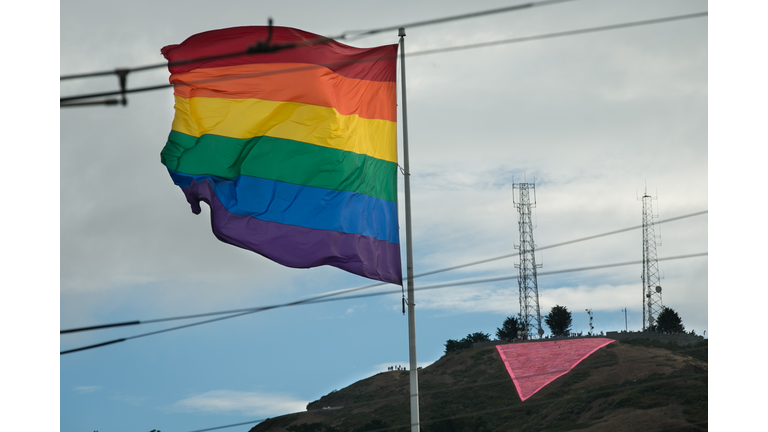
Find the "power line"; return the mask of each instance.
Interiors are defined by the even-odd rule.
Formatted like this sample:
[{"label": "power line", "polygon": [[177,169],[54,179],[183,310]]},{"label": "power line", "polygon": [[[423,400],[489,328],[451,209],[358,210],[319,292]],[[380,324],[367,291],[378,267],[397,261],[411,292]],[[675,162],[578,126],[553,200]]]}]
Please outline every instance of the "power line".
[{"label": "power line", "polygon": [[[327,297],[332,297],[353,292],[374,288],[386,285],[386,283],[380,282],[374,284],[328,292],[306,299],[293,302],[269,306],[265,306],[195,314],[139,321],[139,320],[75,328],[59,331],[60,334],[74,333],[93,330],[143,324],[151,324],[161,322],[204,317],[213,315],[236,314],[242,312],[256,312],[307,303],[315,302]],[[416,275],[414,279],[422,277],[487,263],[516,256],[520,254],[516,252],[495,257],[430,271]],[[642,228],[642,224],[632,227],[616,230],[540,247],[539,250],[550,249],[617,234]],[[661,220],[655,223],[659,224],[665,223],[707,214],[709,210],[705,210]]]},{"label": "power line", "polygon": [[431,25],[484,16],[526,9],[543,6],[547,6],[562,3],[573,1],[574,0],[545,0],[547,1],[534,2],[483,11],[464,14],[441,18],[426,20],[403,25],[399,25],[379,28],[377,29],[344,33],[353,33],[355,38],[381,33],[387,31],[391,31],[396,30],[402,27],[409,29],[411,28]]},{"label": "power line", "polygon": [[[497,45],[517,43],[589,33],[639,26],[648,25],[707,16],[708,12],[684,15],[605,26],[539,35],[472,44],[406,53],[406,57],[437,54],[447,52],[474,49]],[[77,103],[71,102],[77,100],[144,92],[170,88],[175,84],[163,84],[153,86],[141,87],[116,91],[104,92],[72,96],[60,98],[61,107],[92,105],[116,105],[120,102],[114,99],[85,103]],[[293,68],[280,71],[275,71],[259,74],[250,74],[247,76],[257,76],[293,72],[304,68]],[[213,78],[199,83],[238,79],[245,76],[230,76],[219,78]],[[327,65],[314,65],[309,67],[314,68],[362,62],[357,60],[348,62],[340,62]],[[163,64],[147,66],[129,70],[139,70],[168,65],[168,62]],[[93,73],[101,75],[115,73],[114,71]],[[242,53],[228,54],[226,56],[242,55]],[[188,84],[199,84],[196,82]]]},{"label": "power line", "polygon": [[524,42],[583,34],[641,26],[688,19],[697,18],[708,16],[708,12],[702,12],[691,14],[683,15],[640,21],[597,27],[560,32],[541,35],[514,38],[466,45],[414,52],[410,54],[411,56],[428,55],[447,52],[479,48],[505,44],[519,43]]},{"label": "power line", "polygon": [[[401,293],[398,289],[371,293],[359,294],[330,298],[310,299],[249,310],[209,320],[201,321],[185,325],[137,335],[73,349],[61,351],[60,355],[91,349],[152,335],[228,319],[263,311],[302,304],[312,304],[371,297]],[[472,285],[516,279],[518,275],[456,281],[416,288],[414,290],[423,291],[468,285]],[[558,274],[623,266],[641,264],[642,261],[625,262],[568,269],[539,273],[539,276]],[[658,258],[659,261],[682,259],[707,256],[707,252],[663,258]]]},{"label": "power line", "polygon": [[268,419],[259,419],[261,420],[257,420],[239,423],[221,426],[208,428],[204,429],[200,429],[193,431],[189,431],[192,432],[205,432],[215,430],[228,428],[232,427],[245,425],[257,423],[260,423]]},{"label": "power line", "polygon": [[120,68],[112,70],[93,72],[60,76],[60,80],[66,80],[106,76],[121,73],[126,73],[143,71],[160,68],[183,65],[193,63],[210,61],[246,55],[263,54],[309,45],[328,42],[334,40],[331,38],[322,37],[307,41],[295,43],[273,45],[270,43],[271,33],[271,18],[270,21],[270,35],[266,41],[258,41],[244,50],[212,56],[201,57],[190,59],[159,63],[131,68]]},{"label": "power line", "polygon": [[[322,37],[296,44],[271,45],[269,38],[265,41],[259,41],[254,45],[243,51],[179,61],[159,63],[137,67],[67,75],[61,76],[59,80],[68,80],[112,75],[119,71],[136,72],[165,67],[226,58],[244,55],[269,52],[302,46],[311,45],[333,41],[355,39],[362,37],[399,29],[400,27],[411,28],[437,24],[490,15],[568,2],[576,0],[548,0],[546,1],[536,2],[457,15],[435,19],[425,20],[403,25],[403,24],[366,30],[352,31],[347,31],[335,37]],[[271,17],[269,23],[270,28],[272,24]]]},{"label": "power line", "polygon": [[[130,337],[117,339],[111,341],[64,351],[59,354],[66,354],[121,342],[128,340],[190,327],[227,319],[277,308],[292,306],[319,300],[332,296],[356,291],[366,289],[380,284],[371,285],[348,289],[327,293],[307,299],[283,304],[249,309],[223,317],[193,323],[138,335]],[[145,323],[167,321],[173,319],[182,319],[177,317],[144,321],[135,321],[95,326],[77,329],[73,329],[61,331],[61,333],[65,333],[114,327],[140,324]],[[214,315],[219,313],[210,313],[184,317],[187,318]]]},{"label": "power line", "polygon": [[[617,234],[642,228],[642,224],[631,227],[622,229],[594,235],[541,247],[538,247],[538,250],[544,250],[581,242]],[[518,256],[519,252],[512,253],[469,263],[445,268],[420,274],[414,277],[421,277],[458,269],[487,263],[499,260]],[[666,223],[700,215],[707,214],[708,210],[697,212],[663,220],[657,221],[656,224]]]},{"label": "power line", "polygon": [[[457,286],[487,283],[517,279],[519,275],[511,275],[507,276],[503,276],[444,283],[418,288],[424,290],[439,289]],[[642,260],[638,261],[630,261],[618,263],[590,266],[545,272],[539,272],[537,276],[543,276],[583,271],[610,268],[631,265],[642,264]],[[708,252],[697,253],[663,258],[658,258],[659,261],[683,259],[707,256]],[[346,299],[365,296],[363,295],[341,297],[341,299]],[[322,300],[317,302],[324,302]]]},{"label": "power line", "polygon": [[[256,307],[179,316],[148,320],[137,320],[61,330],[59,334],[64,334],[101,329],[134,325],[155,323],[167,321],[197,318],[214,315],[233,314],[244,312],[256,312],[301,304],[315,302],[327,297],[332,297],[343,294],[369,289],[386,285],[386,283],[377,283],[359,287],[334,291],[326,293],[306,299],[288,303],[262,307]],[[520,255],[516,252],[513,253],[431,271],[415,275],[413,279],[487,263]],[[549,249],[617,234],[642,228],[642,224],[632,227],[611,231],[554,244],[537,248],[541,250]],[[661,224],[706,214],[709,210],[705,210],[657,221],[656,223]]]},{"label": "power line", "polygon": [[113,344],[143,337],[172,331],[195,326],[241,316],[258,312],[258,310],[250,311],[226,316],[179,326],[146,333],[124,338],[117,339],[101,343],[63,351],[60,352],[60,355],[72,353]]},{"label": "power line", "polygon": [[[463,280],[415,288],[416,291],[422,291],[447,288],[462,286],[504,281],[517,279],[519,275],[510,275],[488,278]],[[566,273],[624,266],[642,264],[642,261],[632,261],[627,262],[584,267],[539,273],[539,276],[543,276]],[[390,290],[373,293],[359,294],[329,299],[323,299],[304,303],[308,304],[347,300],[395,294],[401,292],[396,290]],[[682,259],[707,256],[707,252],[663,258],[659,258],[659,261]]]},{"label": "power line", "polygon": [[282,304],[260,307],[248,308],[226,311],[213,312],[189,315],[140,321],[131,321],[86,327],[77,328],[60,331],[60,334],[73,333],[77,332],[124,326],[155,323],[174,320],[197,318],[208,316],[226,314],[237,314],[243,312],[258,312],[278,308],[297,305],[347,293],[363,290],[385,285],[387,283],[377,283],[358,287],[333,291],[306,299]]}]

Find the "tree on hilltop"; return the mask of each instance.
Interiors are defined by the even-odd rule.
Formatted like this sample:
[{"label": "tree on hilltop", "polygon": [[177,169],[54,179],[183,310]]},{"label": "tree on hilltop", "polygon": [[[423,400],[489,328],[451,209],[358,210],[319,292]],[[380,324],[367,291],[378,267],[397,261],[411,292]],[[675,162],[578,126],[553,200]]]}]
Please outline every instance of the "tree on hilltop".
[{"label": "tree on hilltop", "polygon": [[465,349],[472,348],[473,343],[477,342],[486,341],[490,341],[490,334],[480,332],[476,332],[467,335],[466,337],[460,340],[455,340],[449,339],[445,344],[445,353],[447,354],[452,352],[459,351]]},{"label": "tree on hilltop", "polygon": [[517,339],[519,322],[514,316],[509,316],[511,317],[506,318],[501,328],[497,328],[496,336],[500,340],[513,340]]},{"label": "tree on hilltop", "polygon": [[661,311],[658,315],[654,324],[650,326],[650,330],[656,332],[669,334],[676,333],[682,333],[685,329],[681,319],[676,311],[667,307],[663,307]]},{"label": "tree on hilltop", "polygon": [[490,341],[490,334],[488,334],[481,332],[474,332],[476,333],[468,334],[468,335],[465,339],[469,340],[473,343],[475,342]]},{"label": "tree on hilltop", "polygon": [[549,314],[545,317],[545,323],[550,329],[553,336],[558,337],[564,336],[570,333],[572,321],[571,312],[564,306],[555,305],[551,310]]}]

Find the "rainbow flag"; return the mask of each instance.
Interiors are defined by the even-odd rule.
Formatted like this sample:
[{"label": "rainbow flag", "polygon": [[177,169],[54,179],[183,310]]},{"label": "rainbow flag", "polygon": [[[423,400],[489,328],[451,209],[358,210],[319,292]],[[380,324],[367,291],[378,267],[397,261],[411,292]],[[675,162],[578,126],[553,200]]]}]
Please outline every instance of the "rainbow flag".
[{"label": "rainbow flag", "polygon": [[161,157],[175,184],[182,189],[195,214],[201,213],[200,200],[210,205],[213,232],[219,240],[260,254],[283,265],[300,269],[328,265],[371,279],[400,284],[402,280],[397,213],[396,86],[396,62],[397,44],[361,50],[334,41],[301,45],[320,36],[292,28],[272,27],[271,44],[299,43],[297,47],[274,52],[224,57],[228,53],[243,52],[250,46],[267,39],[268,27],[236,27],[195,34],[180,44],[163,47],[162,53],[169,62],[170,82],[174,84],[175,118]]}]

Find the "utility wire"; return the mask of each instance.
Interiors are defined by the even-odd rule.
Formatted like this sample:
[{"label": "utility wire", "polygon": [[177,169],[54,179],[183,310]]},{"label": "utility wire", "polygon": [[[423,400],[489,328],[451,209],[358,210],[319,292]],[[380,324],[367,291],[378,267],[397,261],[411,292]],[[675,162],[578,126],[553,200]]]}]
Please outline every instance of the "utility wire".
[{"label": "utility wire", "polygon": [[260,423],[268,419],[259,419],[261,420],[256,420],[245,422],[233,424],[223,426],[213,427],[204,429],[200,429],[193,431],[189,431],[192,432],[205,432],[215,430],[228,428],[232,427],[245,425],[257,423]]},{"label": "utility wire", "polygon": [[159,63],[137,67],[95,72],[61,76],[60,80],[65,80],[86,78],[112,75],[117,73],[117,71],[123,71],[127,73],[143,71],[159,68],[178,66],[186,64],[216,60],[247,55],[262,54],[268,53],[309,45],[330,42],[332,38],[322,37],[307,41],[295,43],[274,45],[266,41],[260,41],[244,50],[217,55],[170,62]]},{"label": "utility wire", "polygon": [[[376,283],[359,287],[334,291],[326,293],[306,299],[283,304],[261,307],[255,307],[171,317],[140,321],[138,320],[61,330],[59,334],[64,334],[101,329],[134,325],[155,323],[174,320],[197,318],[214,315],[233,314],[244,312],[256,312],[301,304],[316,302],[326,298],[382,286],[387,283]],[[495,261],[520,255],[518,251],[513,253],[431,271],[415,275],[413,279]],[[617,230],[536,248],[540,250],[549,249],[617,234],[641,228],[642,224],[631,227]],[[707,214],[708,210],[693,213],[657,221],[655,225],[679,220],[701,215]],[[548,273],[538,273],[543,275]]]},{"label": "utility wire", "polygon": [[[421,291],[479,284],[517,279],[520,275],[509,275],[497,277],[478,279],[472,279],[443,283],[421,287],[413,288],[417,291]],[[628,262],[601,265],[537,273],[538,276],[545,276],[549,275],[600,269],[631,265],[642,264],[642,261],[632,261]],[[324,299],[308,302],[305,304],[321,303],[371,297],[400,293],[396,290],[390,290],[373,293],[359,294],[329,299]],[[662,258],[658,258],[657,261],[673,260],[707,256],[708,252],[693,254]]]},{"label": "utility wire", "polygon": [[104,346],[129,340],[157,334],[181,329],[227,319],[258,312],[257,310],[250,311],[226,316],[179,326],[161,330],[113,340],[101,343],[78,348],[62,351],[61,350],[60,355],[71,353]]},{"label": "utility wire", "polygon": [[[478,17],[561,3],[570,2],[576,0],[547,0],[500,8],[416,22],[408,24],[392,26],[366,30],[348,31],[334,37],[322,37],[295,44],[273,45],[265,41],[261,41],[245,50],[213,56],[170,62],[159,63],[132,68],[118,69],[130,72],[135,72],[153,69],[186,64],[202,61],[207,61],[250,54],[272,52],[264,49],[268,47],[273,51],[281,50],[301,46],[311,45],[352,38],[356,39],[362,37],[399,29],[400,27],[411,28],[437,24]],[[88,73],[84,73],[60,76],[60,80],[68,80],[112,75],[116,73],[116,69]],[[269,24],[271,28],[271,18]]]},{"label": "utility wire", "polygon": [[[185,325],[137,335],[73,349],[61,351],[60,355],[91,349],[142,337],[171,331],[250,314],[266,310],[274,309],[302,304],[311,304],[387,295],[401,293],[398,289],[371,293],[350,295],[341,297],[330,298],[310,299],[283,304],[264,307],[209,320],[201,321]],[[488,278],[466,280],[444,283],[416,288],[414,290],[422,291],[477,284],[517,279],[519,275],[512,275]],[[537,273],[541,276],[607,268],[630,265],[640,264],[644,261],[632,261],[628,262],[600,265]],[[693,254],[662,258],[658,258],[657,261],[662,261],[706,256],[707,252]]]},{"label": "utility wire", "polygon": [[[218,318],[193,323],[138,335],[130,337],[117,339],[97,344],[60,352],[60,355],[76,352],[108,345],[142,337],[190,327],[227,319],[241,316],[277,308],[292,306],[319,300],[332,296],[370,288],[370,285],[360,287],[332,292],[328,293],[308,299],[277,305],[248,309],[243,312],[233,314]],[[139,321],[110,324],[103,326],[94,326],[86,328],[62,331],[61,333],[68,333],[76,331],[131,325],[139,324]],[[154,322],[165,321],[169,319],[150,320]],[[209,315],[213,314],[200,314],[196,316]],[[148,323],[151,321],[146,321],[143,323]]]},{"label": "utility wire", "polygon": [[[414,22],[409,24],[392,26],[369,30],[345,32],[341,37],[346,38],[352,36],[356,38],[363,36],[367,36],[388,31],[396,30],[402,27],[407,29],[449,22],[471,18],[527,9],[537,7],[546,6],[573,1],[575,0],[547,0],[545,1],[533,2],[483,11],[464,14],[447,17]],[[350,32],[351,36],[347,36]]]},{"label": "utility wire", "polygon": [[[440,48],[406,53],[406,57],[437,54],[447,52],[480,48],[497,45],[516,43],[588,33],[661,23],[707,16],[708,12],[677,16],[605,26],[532,36],[500,40],[460,46]],[[87,94],[60,98],[61,107],[91,105],[117,105],[119,101],[112,99],[87,103],[72,103],[76,100],[144,92],[170,88],[175,84],[162,84],[153,86],[141,87],[116,91]],[[204,81],[189,83],[193,85],[201,83],[244,78],[246,76],[229,76],[231,77],[214,78]],[[315,68],[362,62],[367,60],[356,60],[347,62],[340,62],[321,66],[317,65],[309,66],[307,68]],[[294,72],[305,68],[293,68],[280,71],[273,71],[262,75]],[[146,66],[129,70],[143,70],[154,67],[168,66],[168,62],[160,65]],[[94,74],[81,74],[77,76],[66,76],[61,79],[77,77]],[[93,73],[99,75],[115,73],[114,71],[106,72]],[[262,74],[250,74],[247,76],[261,76]],[[228,54],[229,55],[241,55],[244,53]]]},{"label": "utility wire", "polygon": [[[643,224],[631,227],[622,229],[594,235],[551,245],[535,248],[539,251],[563,246],[576,243],[599,238],[617,234],[642,228]],[[491,262],[520,255],[519,251],[514,253],[507,254],[491,258],[446,268],[423,273],[414,277],[421,277],[472,266]],[[653,224],[660,224],[679,220],[700,215],[707,214],[708,210],[697,212],[680,216],[657,221]]]},{"label": "utility wire", "polygon": [[320,300],[325,298],[385,285],[385,283],[378,283],[359,287],[333,291],[322,294],[306,299],[275,305],[261,307],[247,308],[227,311],[213,312],[189,315],[140,321],[130,321],[118,323],[77,328],[59,331],[61,334],[123,326],[154,323],[166,321],[196,318],[213,315],[230,314],[236,314],[232,316],[239,316],[238,314],[242,312],[259,312],[277,308],[287,307]]},{"label": "utility wire", "polygon": [[708,15],[708,12],[698,13],[676,16],[633,22],[591,28],[568,31],[533,36],[523,37],[465,45],[453,47],[441,48],[410,53],[411,56],[428,55],[447,52],[479,48],[498,45],[524,42],[590,33],[640,26],[648,25],[681,20],[704,17]]}]

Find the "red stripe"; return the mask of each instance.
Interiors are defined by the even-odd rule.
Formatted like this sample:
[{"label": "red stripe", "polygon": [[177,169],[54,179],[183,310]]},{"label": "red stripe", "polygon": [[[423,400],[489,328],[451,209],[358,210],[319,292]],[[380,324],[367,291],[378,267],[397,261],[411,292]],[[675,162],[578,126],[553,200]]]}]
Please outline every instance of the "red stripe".
[{"label": "red stripe", "polygon": [[234,99],[259,99],[288,102],[294,102],[335,108],[342,115],[358,114],[361,118],[397,121],[396,104],[396,84],[392,82],[367,81],[351,79],[335,74],[322,66],[294,64],[254,64],[216,68],[201,68],[187,73],[173,74],[170,78],[170,82],[175,84],[174,93],[182,98],[202,97]]},{"label": "red stripe", "polygon": [[[187,72],[197,68],[207,68],[258,63],[298,63],[322,65],[342,76],[371,81],[396,82],[396,66],[397,44],[366,49],[357,48],[332,41],[286,49],[272,53],[250,54],[205,61],[197,61],[169,67],[171,73]],[[250,46],[267,39],[268,26],[247,26],[208,31],[191,36],[180,44],[166,46],[160,51],[170,63],[245,51]],[[322,36],[296,29],[284,27],[273,27],[271,44],[297,43],[318,39]]]}]

